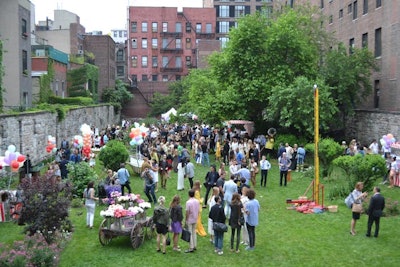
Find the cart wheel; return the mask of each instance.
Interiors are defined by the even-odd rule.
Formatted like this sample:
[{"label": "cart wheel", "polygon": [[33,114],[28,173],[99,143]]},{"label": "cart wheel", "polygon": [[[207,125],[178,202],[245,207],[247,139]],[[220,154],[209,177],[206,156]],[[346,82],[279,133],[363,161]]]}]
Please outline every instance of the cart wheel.
[{"label": "cart wheel", "polygon": [[145,236],[147,239],[151,239],[155,237],[156,236],[155,225],[153,221],[153,218],[151,218],[146,222],[145,227],[146,227],[145,230]]},{"label": "cart wheel", "polygon": [[107,228],[106,227],[107,219],[104,219],[101,224],[99,228],[99,239],[100,243],[104,246],[108,244],[109,244],[112,239],[112,235],[111,235],[103,230]]},{"label": "cart wheel", "polygon": [[137,248],[143,243],[144,239],[144,230],[140,223],[136,223],[132,228],[130,237],[132,246],[135,250]]}]

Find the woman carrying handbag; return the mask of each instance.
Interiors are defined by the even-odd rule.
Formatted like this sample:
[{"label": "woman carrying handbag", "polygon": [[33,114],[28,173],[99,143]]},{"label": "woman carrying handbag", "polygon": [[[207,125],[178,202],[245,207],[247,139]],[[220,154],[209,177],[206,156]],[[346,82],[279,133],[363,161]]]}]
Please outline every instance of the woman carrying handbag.
[{"label": "woman carrying handbag", "polygon": [[351,194],[352,196],[353,201],[352,208],[352,216],[350,234],[354,236],[356,233],[355,228],[357,220],[361,219],[360,218],[360,215],[362,211],[362,203],[365,198],[368,194],[367,192],[362,192],[363,186],[364,186],[363,182],[357,182],[355,188]]}]

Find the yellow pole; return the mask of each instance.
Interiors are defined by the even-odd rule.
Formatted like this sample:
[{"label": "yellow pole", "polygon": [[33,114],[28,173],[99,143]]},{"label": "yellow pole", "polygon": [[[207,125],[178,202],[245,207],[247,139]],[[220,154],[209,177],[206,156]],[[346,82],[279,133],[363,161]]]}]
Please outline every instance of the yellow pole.
[{"label": "yellow pole", "polygon": [[314,200],[316,204],[319,204],[319,155],[318,151],[319,143],[319,94],[317,85],[314,85],[314,145],[315,143],[314,151],[315,149],[314,156],[314,173],[315,177],[314,182]]}]

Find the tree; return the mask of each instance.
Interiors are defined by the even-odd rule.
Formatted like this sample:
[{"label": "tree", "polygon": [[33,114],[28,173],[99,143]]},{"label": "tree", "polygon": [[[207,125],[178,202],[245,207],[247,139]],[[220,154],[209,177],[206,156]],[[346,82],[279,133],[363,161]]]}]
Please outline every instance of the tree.
[{"label": "tree", "polygon": [[303,137],[311,140],[314,135],[314,92],[313,87],[315,82],[318,86],[319,96],[319,120],[320,128],[324,131],[328,131],[331,124],[337,119],[336,116],[338,109],[335,102],[332,98],[330,88],[324,84],[324,80],[317,80],[309,81],[306,77],[300,76],[294,79],[293,83],[286,85],[278,85],[272,88],[268,106],[266,109],[266,121],[275,122],[281,127],[290,129]]},{"label": "tree", "polygon": [[187,101],[185,91],[186,89],[182,81],[177,81],[170,84],[168,90],[169,88],[169,95],[163,95],[157,92],[150,103],[151,109],[149,116],[158,116],[167,111],[173,107],[177,109],[183,104]]},{"label": "tree", "polygon": [[119,141],[115,140],[111,140],[101,149],[99,155],[99,159],[103,164],[105,168],[110,169],[116,172],[119,168],[121,163],[125,163],[128,159],[129,157],[129,153],[127,149],[123,143]]},{"label": "tree", "polygon": [[103,92],[102,99],[103,102],[105,102],[113,104],[118,110],[122,108],[123,105],[128,103],[129,101],[133,99],[133,94],[128,91],[127,88],[127,84],[123,83],[121,80],[116,80],[116,84],[115,88],[105,88]]},{"label": "tree", "polygon": [[353,114],[354,108],[372,92],[372,87],[370,78],[372,70],[378,70],[374,56],[368,49],[358,49],[354,48],[351,55],[347,54],[346,49],[342,43],[340,43],[337,49],[333,49],[328,52],[324,60],[325,61],[321,69],[321,76],[324,77],[326,84],[330,86],[333,98],[336,102],[338,107],[341,112],[343,120],[338,120],[338,122],[343,122],[346,120],[346,116]]}]

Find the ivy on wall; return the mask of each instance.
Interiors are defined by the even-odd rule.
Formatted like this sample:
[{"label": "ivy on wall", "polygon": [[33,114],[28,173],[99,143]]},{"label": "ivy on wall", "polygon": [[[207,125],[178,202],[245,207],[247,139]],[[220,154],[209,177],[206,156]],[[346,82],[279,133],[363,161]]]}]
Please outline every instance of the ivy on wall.
[{"label": "ivy on wall", "polygon": [[86,64],[78,69],[74,69],[67,72],[68,92],[70,97],[78,97],[76,96],[90,97],[97,102],[98,98],[98,87],[99,69],[95,66],[90,64]]},{"label": "ivy on wall", "polygon": [[54,78],[55,73],[54,68],[54,64],[52,59],[48,58],[47,74],[40,76],[39,82],[40,86],[38,103],[48,103],[49,99],[55,93],[53,93],[51,88],[51,84]]},{"label": "ivy on wall", "polygon": [[3,94],[4,90],[3,85],[3,74],[4,76],[3,67],[3,43],[0,39],[0,113],[4,112],[3,111]]}]

